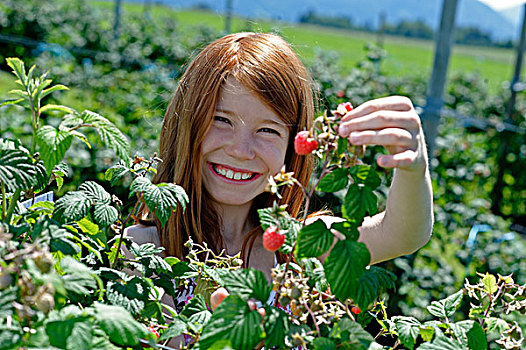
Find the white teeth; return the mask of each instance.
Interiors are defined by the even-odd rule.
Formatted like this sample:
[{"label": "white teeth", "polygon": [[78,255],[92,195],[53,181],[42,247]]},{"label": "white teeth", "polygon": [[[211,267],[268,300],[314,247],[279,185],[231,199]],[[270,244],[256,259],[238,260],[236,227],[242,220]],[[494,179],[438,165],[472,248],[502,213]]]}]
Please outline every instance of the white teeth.
[{"label": "white teeth", "polygon": [[245,180],[243,179],[247,179],[252,175],[245,173],[243,173],[241,176],[242,179]]},{"label": "white teeth", "polygon": [[234,179],[237,180],[241,179],[242,174],[238,172],[237,171],[234,175]]},{"label": "white teeth", "polygon": [[231,170],[227,170],[226,174],[224,176],[230,179],[232,179],[234,175],[234,172]]},{"label": "white teeth", "polygon": [[229,169],[221,168],[215,166],[213,167],[215,171],[215,172],[229,179],[240,180],[245,180],[250,178],[254,175],[251,173],[234,172],[234,171]]},{"label": "white teeth", "polygon": [[220,169],[219,172],[221,175],[225,176],[227,172],[226,169]]}]

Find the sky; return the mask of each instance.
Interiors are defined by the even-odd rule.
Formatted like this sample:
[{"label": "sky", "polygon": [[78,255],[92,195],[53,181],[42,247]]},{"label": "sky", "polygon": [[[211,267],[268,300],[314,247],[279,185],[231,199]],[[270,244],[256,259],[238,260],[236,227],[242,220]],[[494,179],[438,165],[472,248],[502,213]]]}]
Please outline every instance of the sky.
[{"label": "sky", "polygon": [[478,0],[480,1],[491,7],[496,10],[500,10],[505,9],[525,3],[526,3],[526,0]]}]

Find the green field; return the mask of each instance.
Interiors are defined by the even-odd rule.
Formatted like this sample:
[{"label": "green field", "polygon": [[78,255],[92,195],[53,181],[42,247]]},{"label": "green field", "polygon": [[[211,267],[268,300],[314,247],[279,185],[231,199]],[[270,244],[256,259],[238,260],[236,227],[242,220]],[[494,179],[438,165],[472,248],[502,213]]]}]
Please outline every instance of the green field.
[{"label": "green field", "polygon": [[[364,57],[365,51],[364,47],[367,43],[376,42],[376,34],[336,29],[325,27],[258,20],[250,20],[235,17],[232,24],[232,31],[250,30],[255,31],[277,31],[292,44],[306,63],[311,61],[317,49],[327,50],[337,52],[340,59],[339,64],[342,72],[346,72]],[[468,72],[476,72],[483,76],[492,91],[496,91],[501,85],[503,81],[510,80],[512,75],[515,54],[513,50],[487,47],[454,46],[450,64],[450,74],[457,71]],[[434,42],[393,36],[385,36],[384,41],[384,48],[388,54],[383,66],[384,71],[390,74],[398,76],[417,76],[427,78],[430,73],[433,62]],[[185,28],[191,29],[201,25],[206,25],[217,30],[223,30],[225,25],[224,17],[212,12],[190,11],[175,11],[162,6],[152,6],[151,11],[154,19],[158,16],[172,16]],[[144,5],[126,3],[123,7],[123,16],[133,13],[140,14],[144,12]],[[93,1],[94,4],[113,10],[113,3],[104,1]]]}]

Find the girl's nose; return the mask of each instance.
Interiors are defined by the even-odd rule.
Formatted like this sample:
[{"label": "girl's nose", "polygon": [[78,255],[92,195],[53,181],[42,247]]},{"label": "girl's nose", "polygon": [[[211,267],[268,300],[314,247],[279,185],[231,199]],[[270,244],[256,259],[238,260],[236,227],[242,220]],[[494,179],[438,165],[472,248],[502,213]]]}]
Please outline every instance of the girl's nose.
[{"label": "girl's nose", "polygon": [[244,160],[249,160],[255,158],[254,141],[250,133],[245,131],[234,133],[232,140],[227,140],[230,142],[226,148],[226,153],[230,156],[237,159]]}]

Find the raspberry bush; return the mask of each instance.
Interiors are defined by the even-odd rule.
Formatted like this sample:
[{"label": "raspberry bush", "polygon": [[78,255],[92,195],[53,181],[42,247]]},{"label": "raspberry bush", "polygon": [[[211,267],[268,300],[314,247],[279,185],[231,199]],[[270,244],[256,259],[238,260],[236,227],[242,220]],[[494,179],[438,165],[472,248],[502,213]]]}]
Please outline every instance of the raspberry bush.
[{"label": "raspberry bush", "polygon": [[[109,120],[91,111],[78,112],[68,107],[44,102],[47,96],[66,87],[55,85],[44,75],[37,77],[34,66],[27,72],[21,60],[9,58],[8,62],[22,89],[13,91],[14,99],[4,101],[2,105],[29,111],[28,124],[31,128],[28,146],[17,139],[0,139],[1,232],[0,237],[0,349],[126,349],[155,348],[174,339],[185,349],[249,349],[262,346],[266,348],[345,349],[480,349],[493,348],[520,349],[523,342],[522,329],[505,315],[526,313],[526,287],[516,283],[511,276],[480,275],[477,283],[467,281],[462,289],[443,299],[431,302],[424,310],[434,319],[423,322],[411,316],[387,315],[383,293],[394,286],[395,276],[381,267],[369,266],[370,254],[364,244],[358,242],[360,226],[365,216],[378,212],[377,192],[383,181],[374,168],[360,161],[366,149],[350,145],[337,134],[338,121],[353,107],[348,103],[340,104],[336,109],[317,118],[312,130],[302,131],[301,143],[309,144],[309,153],[300,147],[299,153],[320,159],[319,174],[308,187],[302,188],[308,210],[316,194],[342,193],[342,217],[329,225],[320,220],[290,217],[285,208],[277,205],[258,211],[265,233],[264,243],[271,250],[277,249],[286,256],[286,262],[273,269],[270,284],[261,271],[242,269],[239,257],[216,255],[207,246],[187,241],[188,255],[182,260],[172,257],[161,257],[162,249],[150,244],[139,246],[122,235],[140,205],[146,205],[164,225],[177,206],[185,207],[189,199],[177,184],[152,184],[148,177],[160,160],[155,156],[130,158],[127,139]],[[95,141],[81,130],[95,130],[102,143],[120,157],[121,161],[107,170],[103,177],[83,182],[76,191],[70,191],[55,201],[35,201],[38,195],[62,186],[70,167],[62,161],[73,142],[89,146]],[[299,186],[293,175],[284,170],[269,180],[268,190],[278,196],[282,186]],[[184,288],[193,289],[193,296],[174,309],[163,302],[163,295],[175,296]],[[125,204],[106,189],[121,182],[126,182],[134,202]],[[455,318],[457,310],[466,305],[470,308],[469,319]],[[58,124],[47,124],[49,114],[58,119]],[[367,331],[371,325],[377,325],[374,336]]]}]

